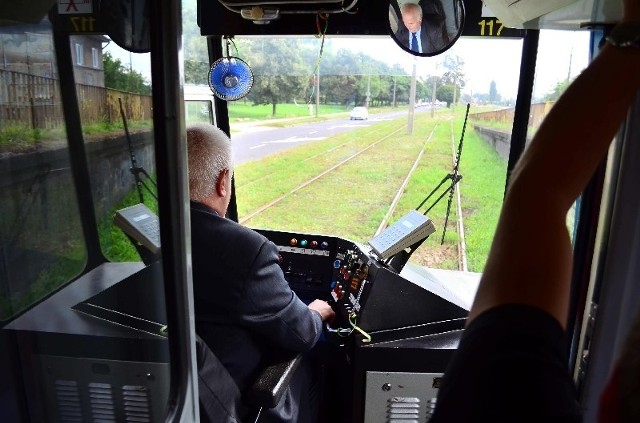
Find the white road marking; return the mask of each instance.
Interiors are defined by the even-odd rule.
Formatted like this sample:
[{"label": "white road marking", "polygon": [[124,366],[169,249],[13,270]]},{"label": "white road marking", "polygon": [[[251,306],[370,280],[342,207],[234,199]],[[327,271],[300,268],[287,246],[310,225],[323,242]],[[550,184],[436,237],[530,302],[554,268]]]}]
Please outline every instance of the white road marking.
[{"label": "white road marking", "polygon": [[268,141],[267,144],[289,143],[299,143],[309,141],[313,141],[322,140],[328,137],[300,137],[294,136],[285,139]]},{"label": "white road marking", "polygon": [[341,124],[343,125],[338,125],[332,126],[327,129],[331,130],[337,128],[354,128],[370,126],[369,124]]},{"label": "white road marking", "polygon": [[267,145],[265,144],[259,144],[261,145],[254,146],[249,148],[250,150],[259,148],[264,147]]}]

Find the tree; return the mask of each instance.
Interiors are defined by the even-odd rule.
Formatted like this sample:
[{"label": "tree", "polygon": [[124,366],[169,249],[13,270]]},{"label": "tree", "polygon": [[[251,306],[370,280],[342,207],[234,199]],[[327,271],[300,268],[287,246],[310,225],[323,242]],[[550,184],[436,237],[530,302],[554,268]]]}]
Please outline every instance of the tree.
[{"label": "tree", "polygon": [[452,102],[456,102],[459,97],[460,90],[466,85],[464,70],[463,71],[464,61],[458,55],[447,55],[444,59],[443,66],[448,70],[443,74],[442,81],[444,85],[451,85],[456,88],[451,90],[453,96],[450,102],[446,100],[438,99],[441,101],[447,101],[448,108]]},{"label": "tree", "polygon": [[194,84],[208,84],[209,67],[208,63],[194,60],[185,60],[184,63],[185,83]]},{"label": "tree", "polygon": [[[183,25],[184,32],[182,37],[183,45],[182,49],[184,54],[184,81],[188,84],[208,84],[209,68],[209,54],[207,48],[207,39],[199,34],[198,25]],[[182,18],[183,22],[196,22],[198,17],[197,6],[197,2],[193,0],[182,1]]]},{"label": "tree", "polygon": [[103,56],[103,60],[105,76],[105,87],[123,91],[145,95],[151,95],[151,88],[149,84],[147,84],[141,73],[126,68],[119,59],[114,59],[109,52],[105,52]]},{"label": "tree", "polygon": [[[454,84],[445,84],[438,87],[436,92],[436,96],[439,101],[443,101],[447,103],[447,107],[450,107],[454,100]],[[459,98],[460,93],[460,89],[457,87],[455,87],[455,92],[456,98]]]},{"label": "tree", "polygon": [[559,82],[555,85],[554,89],[550,92],[544,97],[544,101],[548,102],[549,101],[556,101],[565,90],[570,84],[572,80],[567,79]]},{"label": "tree", "polygon": [[492,80],[490,84],[489,93],[489,102],[493,104],[494,104],[500,101],[500,97],[497,90],[496,82]]},{"label": "tree", "polygon": [[251,65],[254,75],[254,83],[248,97],[257,105],[272,104],[272,116],[275,116],[277,104],[291,102],[305,97],[306,88],[311,85],[310,78],[313,70],[306,69],[299,54],[290,54],[299,50],[298,39],[260,39],[251,43]]}]

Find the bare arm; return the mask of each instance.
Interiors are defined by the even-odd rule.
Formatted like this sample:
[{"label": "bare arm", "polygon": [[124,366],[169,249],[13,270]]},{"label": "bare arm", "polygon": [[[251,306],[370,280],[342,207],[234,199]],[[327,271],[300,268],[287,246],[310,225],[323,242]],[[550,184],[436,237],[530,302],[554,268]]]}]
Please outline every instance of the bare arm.
[{"label": "bare arm", "polygon": [[[484,311],[499,305],[511,303],[532,305],[547,311],[565,327],[568,309],[571,268],[571,245],[565,221],[567,212],[607,152],[609,146],[640,86],[640,49],[618,48],[606,45],[597,57],[570,86],[554,106],[536,134],[532,143],[516,166],[505,200],[494,240],[477,294],[470,313],[470,321]],[[640,21],[639,0],[626,0],[625,5],[625,21]]]}]

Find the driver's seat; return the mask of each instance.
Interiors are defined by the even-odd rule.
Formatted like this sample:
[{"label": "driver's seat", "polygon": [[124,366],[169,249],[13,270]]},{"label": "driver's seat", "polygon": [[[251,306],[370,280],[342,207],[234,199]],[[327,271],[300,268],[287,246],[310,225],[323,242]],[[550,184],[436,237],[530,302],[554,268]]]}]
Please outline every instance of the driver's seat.
[{"label": "driver's seat", "polygon": [[245,396],[243,397],[236,383],[226,369],[202,339],[196,335],[196,355],[198,374],[198,381],[200,412],[200,421],[211,423],[235,423],[258,422],[262,408],[274,408],[280,401],[288,386],[291,379],[302,359],[302,355],[299,354],[288,360],[272,364],[265,369],[251,387]]}]

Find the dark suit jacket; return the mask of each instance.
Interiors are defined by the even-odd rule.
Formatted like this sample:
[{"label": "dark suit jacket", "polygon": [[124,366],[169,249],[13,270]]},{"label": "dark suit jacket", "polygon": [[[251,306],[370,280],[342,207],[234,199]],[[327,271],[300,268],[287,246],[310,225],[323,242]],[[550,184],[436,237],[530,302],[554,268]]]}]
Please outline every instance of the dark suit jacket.
[{"label": "dark suit jacket", "polygon": [[[443,22],[433,21],[423,18],[421,29],[420,40],[422,48],[422,53],[433,53],[442,50],[449,42],[449,38],[443,26],[444,26]],[[399,42],[408,48],[410,48],[409,43],[409,31],[400,20],[399,24],[400,26],[395,35]]]},{"label": "dark suit jacket", "polygon": [[[220,216],[204,205],[191,202],[191,230],[193,281],[196,331],[227,369],[238,386],[241,392],[251,384],[274,352],[288,351],[305,352],[314,346],[322,332],[322,322],[319,314],[309,309],[291,290],[278,263],[279,254],[276,246],[263,236],[252,230]],[[276,409],[268,411],[281,417],[273,421],[297,421],[297,402],[294,398],[295,393],[287,392]]]}]

